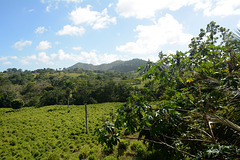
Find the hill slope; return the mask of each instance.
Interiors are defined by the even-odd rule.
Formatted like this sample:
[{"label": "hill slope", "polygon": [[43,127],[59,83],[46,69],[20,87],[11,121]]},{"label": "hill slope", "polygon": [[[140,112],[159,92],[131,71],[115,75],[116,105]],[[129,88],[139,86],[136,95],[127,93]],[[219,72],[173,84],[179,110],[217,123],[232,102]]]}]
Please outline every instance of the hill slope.
[{"label": "hill slope", "polygon": [[66,69],[75,69],[75,68],[87,70],[92,70],[109,71],[126,72],[135,71],[137,70],[139,66],[143,66],[146,65],[147,61],[139,59],[134,59],[127,61],[123,61],[119,60],[108,64],[95,65],[83,63],[80,63],[80,62]]}]

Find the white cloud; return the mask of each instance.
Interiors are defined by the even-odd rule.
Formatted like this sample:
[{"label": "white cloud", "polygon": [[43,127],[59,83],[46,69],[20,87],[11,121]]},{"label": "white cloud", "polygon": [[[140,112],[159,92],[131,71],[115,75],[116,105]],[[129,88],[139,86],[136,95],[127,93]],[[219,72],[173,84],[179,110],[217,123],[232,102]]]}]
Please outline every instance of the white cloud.
[{"label": "white cloud", "polygon": [[48,30],[43,26],[44,27],[40,27],[36,28],[35,33],[40,34],[42,34],[46,31]]},{"label": "white cloud", "polygon": [[193,4],[195,0],[194,1],[192,0],[147,0],[149,1],[143,0],[119,0],[117,4],[116,11],[122,16],[127,18],[130,17],[134,17],[140,19],[146,18],[150,18],[155,17],[156,12],[159,11],[166,9],[169,9],[173,11],[177,10],[182,7],[185,6]]},{"label": "white cloud", "polygon": [[108,8],[110,8],[115,5],[112,3],[111,2],[108,6]]},{"label": "white cloud", "polygon": [[76,62],[78,58],[79,57],[73,54],[67,54],[61,49],[57,52],[59,53],[54,54],[56,53],[50,55],[51,59],[54,60],[76,60]]},{"label": "white cloud", "polygon": [[107,12],[107,8],[105,8],[102,12],[92,11],[91,12],[91,7],[89,4],[86,8],[82,8],[80,7],[70,13],[70,18],[73,22],[75,25],[86,24],[90,26],[94,29],[98,29],[105,28],[109,25],[112,24],[116,24],[116,17],[110,17]]},{"label": "white cloud", "polygon": [[53,54],[50,55],[51,59],[54,60],[61,60],[59,61],[67,60],[76,61],[74,62],[85,61],[87,63],[93,62],[96,63],[96,53],[94,51],[88,52],[83,51],[78,54],[66,53],[65,54],[64,50],[60,49],[57,53]]},{"label": "white cloud", "polygon": [[40,52],[38,55],[37,60],[45,64],[51,65],[55,64],[50,60],[52,59],[48,56],[47,55],[45,52]]},{"label": "white cloud", "polygon": [[136,54],[144,54],[155,53],[159,50],[161,46],[166,45],[187,45],[190,41],[193,36],[191,34],[183,33],[183,27],[174,17],[169,14],[167,14],[163,17],[158,19],[157,23],[153,25],[146,26],[142,25],[138,25],[134,31],[138,32],[136,42],[128,42],[124,45],[123,45],[116,47],[116,50],[122,52],[126,52]]},{"label": "white cloud", "polygon": [[176,51],[170,50],[168,50],[167,53],[170,54],[176,54]]},{"label": "white cloud", "polygon": [[124,58],[118,55],[114,54],[105,54],[107,53],[104,54],[99,56],[98,60],[98,64],[109,63],[110,63],[117,60],[124,59]]},{"label": "white cloud", "polygon": [[65,61],[69,60],[75,62],[80,62],[92,64],[98,65],[96,64],[108,63],[112,62],[116,60],[122,59],[121,56],[112,54],[106,54],[106,53],[102,55],[103,54],[97,54],[94,50],[89,52],[83,51],[79,52],[81,53],[75,54],[69,53],[65,53],[64,50],[60,49],[57,53],[53,54],[52,54],[48,57],[52,60],[50,61],[57,61],[57,60],[61,61]]},{"label": "white cloud", "polygon": [[195,10],[203,10],[204,15],[207,16],[221,16],[223,17],[233,15],[240,15],[240,1],[238,0],[211,0],[207,1],[201,0],[200,1],[196,1],[195,8]]},{"label": "white cloud", "polygon": [[51,12],[52,9],[57,10],[60,3],[65,3],[69,4],[71,3],[75,3],[77,4],[82,2],[84,0],[41,0],[41,3],[46,4],[48,4],[45,10],[47,11],[45,12]]},{"label": "white cloud", "polygon": [[41,50],[46,50],[52,47],[50,42],[46,41],[41,41],[37,47],[36,48],[36,49]]},{"label": "white cloud", "polygon": [[58,8],[58,3],[52,4],[54,3],[50,3],[46,8],[45,11],[47,12],[51,12],[52,9],[57,10]]},{"label": "white cloud", "polygon": [[81,52],[80,54],[81,58],[86,62],[84,63],[93,64],[98,64],[98,60],[97,55],[95,52]]},{"label": "white cloud", "polygon": [[24,49],[23,48],[27,46],[31,46],[32,42],[33,41],[27,41],[29,40],[23,41],[22,40],[17,42],[13,45],[14,48],[20,51]]},{"label": "white cloud", "polygon": [[72,49],[78,51],[82,50],[82,47],[72,47]]},{"label": "white cloud", "polygon": [[51,5],[48,5],[46,8],[46,12],[50,12]]},{"label": "white cloud", "polygon": [[36,55],[30,55],[32,56],[27,56],[22,58],[20,61],[21,64],[23,65],[27,65],[31,64],[31,62],[37,59]]},{"label": "white cloud", "polygon": [[16,56],[6,56],[4,57],[0,57],[0,61],[2,61],[2,64],[5,65],[10,65],[13,63],[7,60],[9,59],[17,60],[19,58]]},{"label": "white cloud", "polygon": [[158,55],[156,54],[152,55],[148,55],[140,57],[139,58],[143,60],[148,61],[148,60],[153,62],[157,62],[159,59]]},{"label": "white cloud", "polygon": [[55,34],[60,35],[67,35],[74,36],[81,35],[85,33],[85,29],[82,27],[78,27],[69,25],[65,25],[62,30],[60,30]]},{"label": "white cloud", "polygon": [[0,57],[0,61],[2,61],[2,64],[5,65],[11,65],[12,64],[9,60],[8,62],[8,57]]},{"label": "white cloud", "polygon": [[3,65],[9,65],[13,64],[9,61],[5,61],[7,62],[3,62]]},{"label": "white cloud", "polygon": [[193,6],[195,11],[197,11],[202,10],[205,16],[223,16],[236,15],[240,15],[240,1],[238,0],[166,0],[147,0],[149,1],[143,0],[118,0],[116,11],[122,16],[126,18],[133,17],[140,19],[147,18],[154,18],[157,12],[159,11],[163,11],[164,9],[168,9],[172,11],[175,11],[185,6]]},{"label": "white cloud", "polygon": [[24,57],[19,58],[19,62],[23,65],[27,65],[38,64],[38,62],[48,65],[54,65],[54,62],[51,60],[55,60],[50,56],[48,56],[46,52],[41,52],[36,55],[32,55]]},{"label": "white cloud", "polygon": [[[117,60],[122,59],[128,59],[125,57],[120,55],[110,54],[104,53],[106,54],[97,54],[97,50],[93,50],[89,52],[84,51],[80,51],[80,52],[75,54],[71,53],[66,53],[63,49],[59,49],[57,53],[48,54],[45,52],[41,52],[36,55],[35,54],[33,55],[23,57],[19,57],[18,60],[22,65],[36,65],[41,63],[42,64],[54,66],[59,64],[60,63],[69,64],[73,64],[79,62],[92,64],[96,65],[106,63],[110,63]],[[7,58],[0,57],[0,61],[3,60],[2,64],[5,61],[7,61]]]},{"label": "white cloud", "polygon": [[6,57],[0,57],[0,61],[7,61],[9,59]]},{"label": "white cloud", "polygon": [[19,58],[16,56],[10,56],[11,59],[17,60]]}]

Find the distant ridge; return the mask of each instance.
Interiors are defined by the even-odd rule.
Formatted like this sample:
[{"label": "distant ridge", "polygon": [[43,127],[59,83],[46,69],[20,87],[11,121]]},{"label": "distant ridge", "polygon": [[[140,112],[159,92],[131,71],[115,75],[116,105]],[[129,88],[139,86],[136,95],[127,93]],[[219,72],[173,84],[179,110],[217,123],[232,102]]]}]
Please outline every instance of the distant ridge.
[{"label": "distant ridge", "polygon": [[74,65],[68,68],[67,69],[71,70],[77,68],[77,69],[90,70],[110,71],[124,72],[128,72],[135,71],[137,70],[139,66],[145,66],[147,62],[147,61],[139,59],[131,59],[133,60],[125,61],[118,60],[108,64],[95,65],[83,63],[77,63]]}]

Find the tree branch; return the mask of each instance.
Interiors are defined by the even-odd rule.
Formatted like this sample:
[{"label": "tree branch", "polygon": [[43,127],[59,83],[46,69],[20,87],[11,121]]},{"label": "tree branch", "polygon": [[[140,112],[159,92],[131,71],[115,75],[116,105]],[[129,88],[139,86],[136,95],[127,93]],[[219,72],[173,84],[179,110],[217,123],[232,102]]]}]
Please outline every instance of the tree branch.
[{"label": "tree branch", "polygon": [[175,138],[167,136],[163,134],[159,134],[162,135],[162,136],[173,140],[177,140],[188,141],[194,141],[203,142],[210,143],[211,141],[199,139],[188,139],[184,138],[186,139],[182,138]]}]

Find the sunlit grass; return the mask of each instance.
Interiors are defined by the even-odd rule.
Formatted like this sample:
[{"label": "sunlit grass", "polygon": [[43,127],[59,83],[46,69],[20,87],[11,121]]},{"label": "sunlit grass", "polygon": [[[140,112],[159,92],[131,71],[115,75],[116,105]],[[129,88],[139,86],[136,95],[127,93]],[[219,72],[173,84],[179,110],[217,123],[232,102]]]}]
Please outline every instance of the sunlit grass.
[{"label": "sunlit grass", "polygon": [[[11,158],[24,159],[70,159],[78,159],[80,155],[85,158],[91,154],[98,155],[102,153],[98,143],[97,138],[94,134],[95,129],[103,123],[102,120],[108,120],[110,112],[114,112],[116,110],[115,106],[121,103],[105,103],[101,104],[88,105],[88,127],[89,133],[86,135],[85,124],[85,106],[81,105],[77,106],[74,105],[70,106],[70,113],[67,106],[56,105],[52,106],[47,106],[39,108],[32,107],[24,108],[17,110],[2,108],[0,110],[0,159],[7,159]],[[87,150],[87,152],[82,152]]]}]

